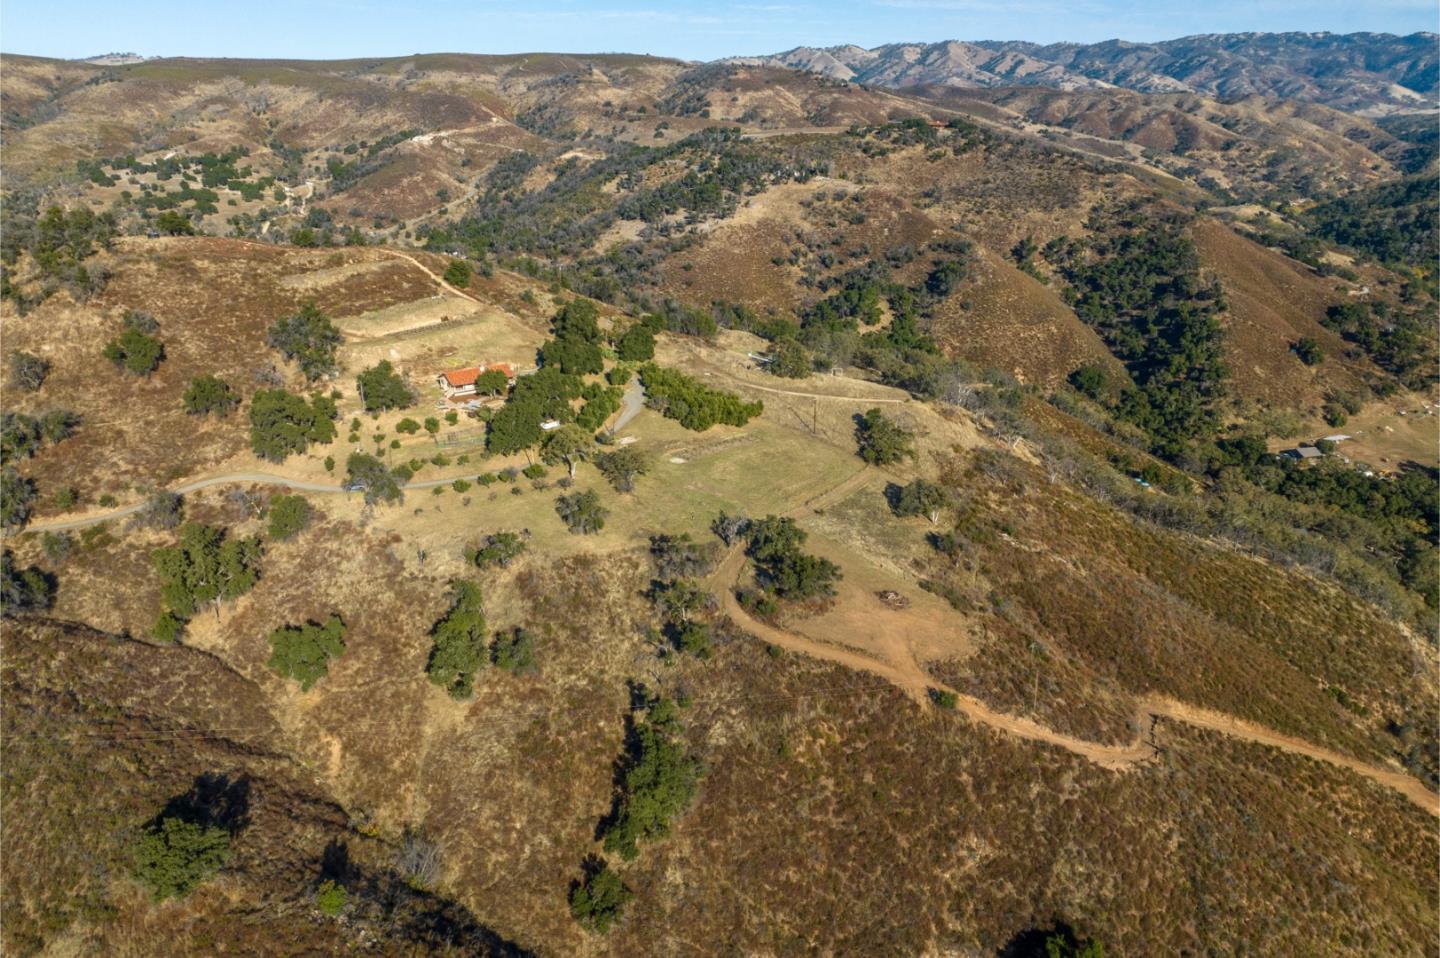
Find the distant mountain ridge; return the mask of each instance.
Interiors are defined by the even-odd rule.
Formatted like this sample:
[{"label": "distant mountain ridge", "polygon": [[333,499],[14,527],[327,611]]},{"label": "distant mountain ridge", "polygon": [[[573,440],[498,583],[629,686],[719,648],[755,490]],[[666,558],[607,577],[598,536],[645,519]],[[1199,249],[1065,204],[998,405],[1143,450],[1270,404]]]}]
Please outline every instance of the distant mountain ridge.
[{"label": "distant mountain ridge", "polygon": [[1369,116],[1435,109],[1440,99],[1440,35],[1424,32],[1403,36],[1379,33],[1254,33],[1198,35],[1150,44],[1113,40],[1093,44],[1061,43],[1043,45],[1020,41],[957,41],[887,44],[869,50],[852,44],[825,48],[799,47],[770,56],[735,59],[740,62],[763,63],[820,73],[838,79],[880,86],[944,85],[966,87],[1029,85],[1074,90],[1120,87],[1147,93],[1197,93],[1226,99],[1253,95],[1309,101]]}]

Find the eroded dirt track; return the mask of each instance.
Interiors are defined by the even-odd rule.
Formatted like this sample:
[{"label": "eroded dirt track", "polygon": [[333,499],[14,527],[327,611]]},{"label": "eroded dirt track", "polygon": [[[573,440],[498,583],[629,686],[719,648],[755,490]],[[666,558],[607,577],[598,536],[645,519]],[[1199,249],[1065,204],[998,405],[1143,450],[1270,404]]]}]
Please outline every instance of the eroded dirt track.
[{"label": "eroded dirt track", "polygon": [[[948,686],[928,674],[914,656],[881,657],[855,647],[813,639],[759,620],[746,611],[736,598],[736,587],[747,562],[742,546],[737,545],[730,550],[710,578],[711,585],[719,594],[722,611],[748,632],[772,645],[885,678],[921,704],[925,704],[932,689],[950,692],[956,696],[956,708],[970,720],[1018,738],[1062,748],[1104,768],[1119,770],[1133,768],[1157,758],[1159,748],[1149,735],[1156,719],[1179,722],[1345,769],[1399,793],[1427,813],[1440,817],[1440,797],[1412,776],[1398,770],[1374,765],[1239,718],[1159,696],[1141,697],[1133,723],[1137,734],[1125,745],[1106,745],[1058,732],[1027,718],[997,711],[980,700]],[[866,468],[790,514],[797,518],[844,497],[872,476]]]}]

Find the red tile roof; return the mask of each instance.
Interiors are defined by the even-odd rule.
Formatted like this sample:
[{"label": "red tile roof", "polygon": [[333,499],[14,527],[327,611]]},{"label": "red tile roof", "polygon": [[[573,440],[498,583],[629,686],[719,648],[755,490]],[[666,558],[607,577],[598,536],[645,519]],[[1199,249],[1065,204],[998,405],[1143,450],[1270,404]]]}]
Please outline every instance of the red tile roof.
[{"label": "red tile roof", "polygon": [[459,369],[445,371],[442,375],[451,388],[457,388],[474,385],[482,370],[478,365]]},{"label": "red tile roof", "polygon": [[494,363],[445,371],[441,374],[451,388],[456,389],[474,385],[481,374],[488,371],[499,371],[503,373],[507,380],[516,378],[513,366],[505,363]]}]

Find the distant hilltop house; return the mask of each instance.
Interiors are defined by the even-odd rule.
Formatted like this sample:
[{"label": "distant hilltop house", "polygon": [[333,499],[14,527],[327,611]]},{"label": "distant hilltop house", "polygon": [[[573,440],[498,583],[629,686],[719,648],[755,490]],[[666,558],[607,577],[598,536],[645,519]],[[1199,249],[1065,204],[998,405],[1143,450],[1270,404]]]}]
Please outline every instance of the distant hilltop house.
[{"label": "distant hilltop house", "polygon": [[504,375],[506,386],[514,384],[516,373],[512,365],[503,363],[493,363],[466,367],[444,371],[436,379],[446,398],[450,400],[464,400],[477,395],[477,383],[483,374],[491,372],[498,372]]}]

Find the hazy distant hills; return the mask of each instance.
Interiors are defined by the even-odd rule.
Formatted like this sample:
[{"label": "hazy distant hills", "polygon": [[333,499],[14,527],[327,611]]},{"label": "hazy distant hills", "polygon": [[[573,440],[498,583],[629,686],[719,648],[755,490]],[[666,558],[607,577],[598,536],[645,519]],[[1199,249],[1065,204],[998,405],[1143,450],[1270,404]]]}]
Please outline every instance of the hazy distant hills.
[{"label": "hazy distant hills", "polygon": [[1076,90],[1116,86],[1147,93],[1197,93],[1221,97],[1261,96],[1304,100],[1354,112],[1376,115],[1433,108],[1440,97],[1436,33],[1417,33],[1405,36],[1377,33],[1248,33],[1199,35],[1152,44],[1112,40],[1094,44],[1062,43],[1047,45],[1013,41],[914,43],[891,44],[869,49],[851,45],[823,48],[800,47],[771,56],[751,59],[821,73],[834,78],[893,88],[925,84],[970,87],[1030,85]]}]

